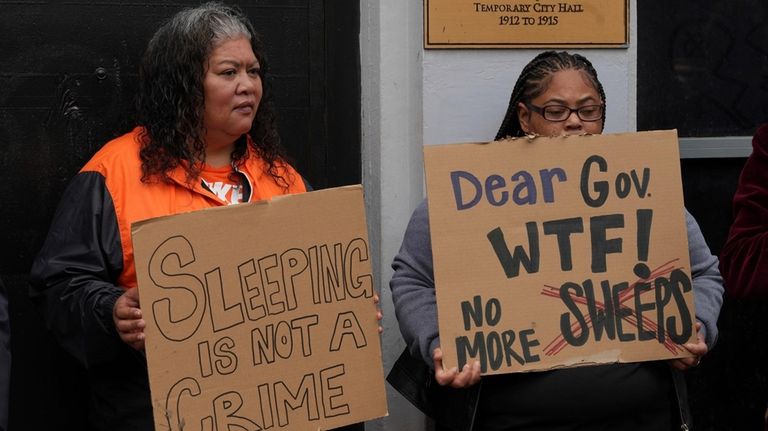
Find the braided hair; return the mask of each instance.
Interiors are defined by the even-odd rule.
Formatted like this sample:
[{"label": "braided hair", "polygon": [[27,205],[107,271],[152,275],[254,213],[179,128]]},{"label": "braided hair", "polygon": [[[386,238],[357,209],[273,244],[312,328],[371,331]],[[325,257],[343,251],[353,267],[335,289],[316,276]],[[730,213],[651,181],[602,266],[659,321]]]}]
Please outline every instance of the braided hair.
[{"label": "braided hair", "polygon": [[[521,127],[517,112],[517,107],[520,102],[527,103],[541,94],[546,90],[552,74],[565,70],[577,70],[581,71],[598,92],[604,104],[606,99],[604,89],[598,78],[597,73],[590,61],[578,54],[571,54],[567,52],[546,51],[538,55],[524,67],[513,89],[505,116],[495,138],[497,140],[510,136],[515,137],[523,136],[524,132]],[[605,114],[604,108],[602,121],[604,126]]]}]

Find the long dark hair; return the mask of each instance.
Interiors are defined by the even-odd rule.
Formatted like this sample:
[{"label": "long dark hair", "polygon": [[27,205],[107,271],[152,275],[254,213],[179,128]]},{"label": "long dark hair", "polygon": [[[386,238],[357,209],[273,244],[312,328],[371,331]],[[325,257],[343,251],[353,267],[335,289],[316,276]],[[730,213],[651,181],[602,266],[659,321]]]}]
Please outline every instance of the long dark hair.
[{"label": "long dark hair", "polygon": [[[520,102],[527,103],[544,92],[553,73],[565,70],[576,70],[583,71],[585,75],[598,92],[604,105],[606,101],[604,89],[598,78],[597,73],[590,61],[578,54],[571,54],[567,52],[546,51],[538,55],[524,67],[513,89],[505,116],[495,138],[497,140],[510,136],[518,137],[524,134],[519,122],[517,107]],[[603,127],[605,118],[605,108],[603,114]]]},{"label": "long dark hair", "polygon": [[[207,60],[216,45],[224,40],[240,37],[247,38],[260,65],[263,90],[262,98],[250,131],[252,150],[267,163],[266,171],[283,187],[289,186],[280,167],[287,158],[278,135],[268,76],[269,66],[261,40],[246,16],[240,10],[215,2],[209,2],[196,7],[180,11],[160,27],[149,42],[140,66],[137,102],[137,123],[144,128],[140,156],[142,163],[142,181],[146,182],[153,178],[170,181],[169,172],[180,166],[186,171],[188,183],[198,179],[200,172],[200,162],[205,160],[204,99],[203,82]],[[248,152],[248,139],[244,135],[237,140],[231,157],[233,166],[243,166]]]}]

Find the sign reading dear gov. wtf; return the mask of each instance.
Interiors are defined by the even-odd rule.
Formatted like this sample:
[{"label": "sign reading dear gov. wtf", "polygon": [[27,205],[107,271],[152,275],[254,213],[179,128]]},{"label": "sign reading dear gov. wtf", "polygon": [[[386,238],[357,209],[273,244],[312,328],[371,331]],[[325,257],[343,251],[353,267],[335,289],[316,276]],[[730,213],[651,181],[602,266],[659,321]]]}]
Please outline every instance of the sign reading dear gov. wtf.
[{"label": "sign reading dear gov. wtf", "polygon": [[553,369],[558,367],[615,362],[632,362],[691,356],[681,345],[695,339],[695,315],[676,131],[661,131],[612,135],[521,138],[489,143],[430,146],[425,148],[429,212],[441,343],[447,367],[479,360],[484,374]]}]

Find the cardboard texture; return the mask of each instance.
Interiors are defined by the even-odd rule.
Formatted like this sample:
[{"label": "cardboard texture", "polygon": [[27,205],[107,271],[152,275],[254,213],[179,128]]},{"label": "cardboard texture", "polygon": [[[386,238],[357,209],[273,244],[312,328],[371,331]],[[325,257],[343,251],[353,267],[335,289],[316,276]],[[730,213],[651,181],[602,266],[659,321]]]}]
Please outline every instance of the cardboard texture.
[{"label": "cardboard texture", "polygon": [[138,222],[132,228],[140,297],[146,324],[146,348],[156,430],[205,429],[223,431],[234,429],[314,430],[331,428],[387,415],[386,404],[370,257],[361,185],[274,198],[273,200],[200,211]]},{"label": "cardboard texture", "polygon": [[627,47],[629,42],[629,2],[625,0],[587,0],[571,1],[547,0],[523,1],[491,0],[480,2],[472,0],[424,0],[424,48],[572,48]]},{"label": "cardboard texture", "polygon": [[696,340],[693,297],[676,130],[608,135],[522,138],[484,144],[429,145],[424,151],[440,335],[446,368],[480,359],[484,375],[616,362],[633,362],[692,356],[679,345]]}]

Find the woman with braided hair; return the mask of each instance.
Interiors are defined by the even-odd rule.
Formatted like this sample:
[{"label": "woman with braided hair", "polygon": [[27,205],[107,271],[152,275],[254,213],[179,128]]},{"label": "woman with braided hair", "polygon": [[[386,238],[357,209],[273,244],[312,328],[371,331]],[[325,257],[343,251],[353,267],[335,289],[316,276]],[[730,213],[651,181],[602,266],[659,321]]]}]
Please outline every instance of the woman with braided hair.
[{"label": "woman with braided hair", "polygon": [[[605,116],[605,93],[602,85],[597,77],[597,72],[589,61],[581,55],[564,52],[547,51],[539,55],[526,65],[516,83],[511,95],[509,105],[495,140],[532,134],[547,136],[587,133],[597,134],[603,131]],[[558,88],[562,85],[566,91],[571,89],[572,83],[583,84],[584,95],[576,101],[578,110],[567,111],[562,99],[554,99],[554,103],[548,103],[547,110],[542,112],[538,104],[532,104],[534,99],[539,100],[556,79]],[[534,111],[541,115],[533,116]],[[574,111],[577,115],[572,116]],[[557,94],[562,97],[566,95]]]},{"label": "woman with braided hair", "polygon": [[[722,300],[723,289],[716,256],[712,256],[694,219],[686,212],[690,256],[697,317],[698,342],[684,345],[696,357],[672,360],[580,367],[543,372],[480,376],[479,361],[460,369],[443,369],[438,328],[429,220],[426,199],[414,212],[405,234],[402,246],[393,263],[394,274],[390,284],[400,329],[408,346],[388,376],[388,381],[436,422],[437,428],[461,431],[490,430],[671,430],[689,429],[690,421],[683,377],[680,371],[695,366],[717,339],[716,322]],[[592,64],[582,55],[549,51],[537,56],[524,68],[513,89],[510,102],[496,139],[529,135],[556,136],[574,134],[600,134],[603,130],[605,115],[605,93]]]}]

